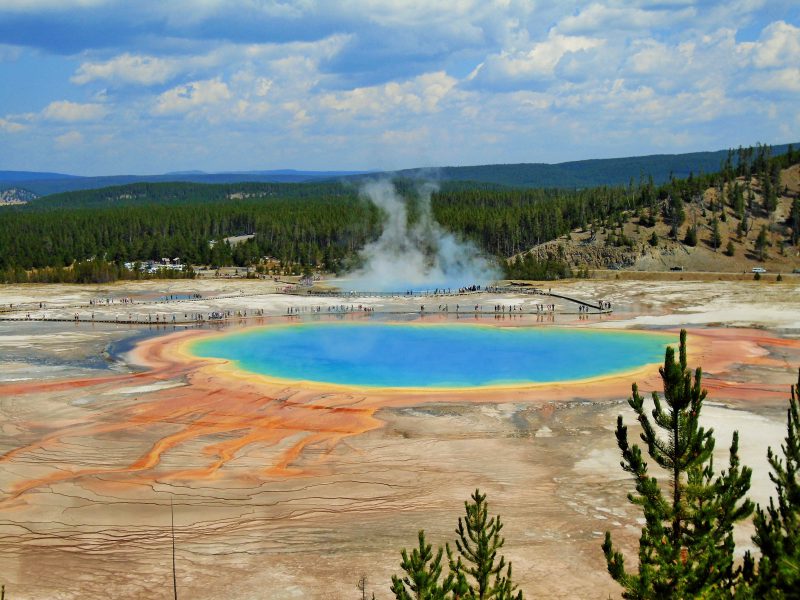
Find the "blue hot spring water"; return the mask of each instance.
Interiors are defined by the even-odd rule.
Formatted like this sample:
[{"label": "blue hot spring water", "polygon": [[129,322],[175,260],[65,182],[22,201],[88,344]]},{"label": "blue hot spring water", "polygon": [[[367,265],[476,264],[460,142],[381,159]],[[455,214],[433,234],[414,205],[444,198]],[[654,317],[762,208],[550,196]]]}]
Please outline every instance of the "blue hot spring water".
[{"label": "blue hot spring water", "polygon": [[196,341],[189,349],[196,356],[231,360],[239,369],[276,378],[359,386],[409,388],[441,387],[468,388],[495,385],[568,381],[618,373],[662,360],[666,345],[675,340],[665,334],[535,327],[516,327],[504,328],[476,325],[439,325],[323,322],[262,327]]},{"label": "blue hot spring water", "polygon": [[437,387],[468,388],[495,385],[566,381],[613,374],[663,360],[664,350],[673,337],[658,333],[627,332],[546,327],[495,327],[483,325],[450,325],[322,322],[262,327],[218,336],[194,342],[189,349],[196,356],[231,360],[239,369],[275,378],[359,386],[412,388]]}]

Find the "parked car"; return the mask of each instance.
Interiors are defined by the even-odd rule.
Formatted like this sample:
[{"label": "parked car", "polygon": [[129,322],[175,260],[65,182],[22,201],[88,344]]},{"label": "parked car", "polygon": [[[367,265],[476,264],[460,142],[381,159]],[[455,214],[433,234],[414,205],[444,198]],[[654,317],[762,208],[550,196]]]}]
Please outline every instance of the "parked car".
[{"label": "parked car", "polygon": [[751,272],[756,273],[766,273],[767,271],[765,268],[761,267],[753,267],[751,271]]},{"label": "parked car", "polygon": [[683,266],[674,266],[669,269],[672,271],[682,271],[684,270]]}]

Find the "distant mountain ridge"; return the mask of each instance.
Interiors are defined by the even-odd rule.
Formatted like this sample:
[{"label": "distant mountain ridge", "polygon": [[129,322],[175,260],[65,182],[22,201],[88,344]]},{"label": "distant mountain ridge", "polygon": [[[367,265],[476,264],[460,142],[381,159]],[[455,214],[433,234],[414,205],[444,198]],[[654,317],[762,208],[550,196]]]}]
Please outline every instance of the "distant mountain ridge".
[{"label": "distant mountain ridge", "polygon": [[[667,154],[604,159],[592,159],[551,164],[541,163],[500,164],[406,169],[392,172],[344,171],[308,171],[288,169],[211,173],[188,171],[151,175],[126,175],[85,177],[55,173],[43,173],[20,171],[0,171],[0,189],[12,187],[23,188],[41,196],[64,192],[96,189],[138,183],[177,182],[213,184],[264,183],[304,183],[342,180],[354,182],[369,178],[384,176],[429,179],[443,181],[466,181],[514,187],[581,189],[605,185],[627,185],[631,180],[652,177],[656,185],[669,181],[670,176],[685,178],[691,174],[717,172],[728,155],[728,149],[719,151]],[[773,155],[785,153],[790,145],[798,147],[800,143],[771,145]]]},{"label": "distant mountain ridge", "polygon": [[41,196],[65,192],[97,189],[139,183],[156,183],[173,182],[223,184],[251,182],[258,183],[303,183],[368,175],[367,171],[305,171],[282,169],[283,170],[249,171],[222,173],[207,173],[200,171],[188,171],[151,175],[122,175],[87,177],[54,173],[47,173],[20,171],[0,171],[0,189],[13,187],[23,188]]},{"label": "distant mountain ridge", "polygon": [[[446,181],[457,180],[494,183],[515,187],[564,188],[586,188],[607,185],[627,185],[632,178],[636,183],[641,178],[652,177],[656,185],[667,182],[672,174],[677,178],[685,178],[692,174],[709,173],[719,171],[728,154],[728,149],[710,152],[699,152],[680,154],[663,154],[633,157],[573,161],[554,164],[538,163],[503,164],[454,167],[442,167],[431,169],[411,169],[396,171],[396,175],[402,177],[424,177]],[[771,146],[773,155],[786,153],[789,146],[798,147],[798,143]]]},{"label": "distant mountain ridge", "polygon": [[19,171],[0,171],[0,184],[13,183],[36,180],[51,180],[74,179],[83,179],[83,177],[59,173],[47,172]]}]

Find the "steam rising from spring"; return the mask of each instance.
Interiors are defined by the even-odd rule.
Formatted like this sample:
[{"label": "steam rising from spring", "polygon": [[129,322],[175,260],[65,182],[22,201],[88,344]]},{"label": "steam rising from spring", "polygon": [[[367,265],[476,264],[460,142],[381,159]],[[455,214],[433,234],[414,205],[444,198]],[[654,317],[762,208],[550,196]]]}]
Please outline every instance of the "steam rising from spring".
[{"label": "steam rising from spring", "polygon": [[453,234],[444,230],[432,217],[431,196],[437,187],[429,183],[419,187],[418,219],[409,227],[406,201],[399,195],[392,182],[384,179],[367,183],[359,192],[383,211],[386,215],[382,233],[379,239],[366,245],[359,254],[363,265],[348,277],[348,288],[355,290],[385,291],[430,290],[437,288],[457,288],[475,285],[483,286],[500,278],[499,268],[471,242],[457,239]]}]

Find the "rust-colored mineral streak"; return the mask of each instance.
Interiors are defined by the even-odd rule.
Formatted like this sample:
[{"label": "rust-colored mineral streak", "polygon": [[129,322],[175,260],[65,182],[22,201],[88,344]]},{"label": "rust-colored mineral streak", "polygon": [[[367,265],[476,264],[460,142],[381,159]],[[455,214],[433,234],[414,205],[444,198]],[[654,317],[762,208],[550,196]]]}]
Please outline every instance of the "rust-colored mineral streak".
[{"label": "rust-colored mineral streak", "polygon": [[[136,485],[184,481],[194,485],[217,478],[237,457],[255,447],[273,449],[259,470],[233,471],[224,476],[268,479],[311,474],[324,463],[329,452],[344,439],[381,427],[382,421],[374,415],[380,408],[451,402],[537,402],[547,400],[622,398],[629,394],[631,381],[638,381],[641,390],[659,389],[660,381],[655,364],[627,374],[587,381],[488,389],[407,391],[401,390],[325,389],[325,385],[275,382],[254,375],[237,372],[221,361],[194,358],[185,351],[187,341],[216,333],[190,331],[144,341],[132,354],[134,361],[148,368],[145,372],[92,379],[17,383],[0,386],[0,396],[41,395],[89,389],[94,397],[108,396],[109,400],[75,408],[47,422],[15,423],[29,441],[0,456],[0,464],[37,463],[33,470],[18,469],[2,503],[6,508],[22,501],[26,492],[60,483],[93,478],[107,482]],[[776,338],[760,331],[742,330],[704,330],[690,334],[691,364],[702,364],[708,373],[723,374],[737,363],[768,365],[781,362],[769,356],[765,347],[798,349],[798,341]],[[776,399],[785,395],[785,387],[733,381],[713,375],[704,379],[704,387],[732,399]],[[110,449],[106,460],[92,465],[78,450],[85,440],[96,440],[99,445]],[[44,451],[59,458],[51,461],[31,460]],[[177,460],[166,461],[164,457],[176,451],[184,452]],[[307,460],[303,455],[313,448],[313,460]],[[134,394],[125,391],[134,382]],[[158,389],[169,381],[173,387]]]}]

